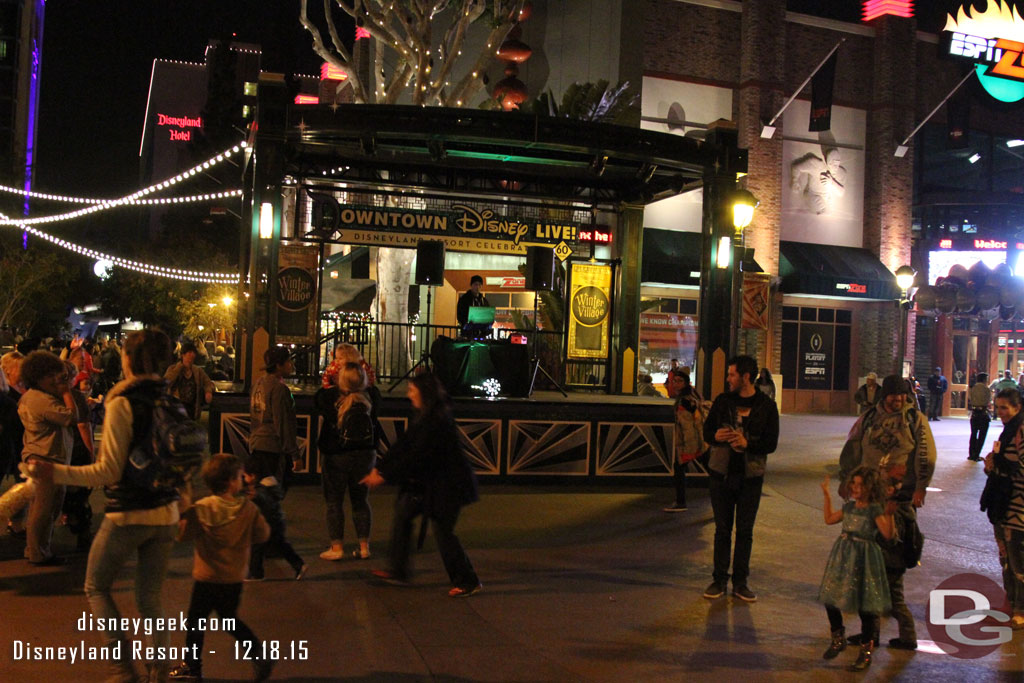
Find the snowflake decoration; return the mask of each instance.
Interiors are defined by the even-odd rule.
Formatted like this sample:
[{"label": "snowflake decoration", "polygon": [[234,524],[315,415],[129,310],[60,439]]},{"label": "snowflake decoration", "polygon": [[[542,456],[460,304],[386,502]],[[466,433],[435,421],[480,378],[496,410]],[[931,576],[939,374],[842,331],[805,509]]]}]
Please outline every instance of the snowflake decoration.
[{"label": "snowflake decoration", "polygon": [[489,378],[483,381],[483,388],[488,397],[492,399],[497,397],[500,394],[501,388],[499,381],[493,378]]}]

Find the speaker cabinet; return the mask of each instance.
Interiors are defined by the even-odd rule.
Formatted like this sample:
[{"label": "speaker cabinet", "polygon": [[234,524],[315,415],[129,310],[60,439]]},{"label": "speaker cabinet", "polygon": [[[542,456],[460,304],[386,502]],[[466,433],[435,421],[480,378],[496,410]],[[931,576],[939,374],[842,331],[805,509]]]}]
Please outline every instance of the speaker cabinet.
[{"label": "speaker cabinet", "polygon": [[554,256],[553,249],[549,247],[528,246],[525,279],[525,289],[529,291],[552,291],[554,287]]},{"label": "speaker cabinet", "polygon": [[443,284],[445,253],[445,245],[443,241],[429,240],[422,240],[417,243],[417,252],[415,272],[415,282],[419,285],[441,286]]}]

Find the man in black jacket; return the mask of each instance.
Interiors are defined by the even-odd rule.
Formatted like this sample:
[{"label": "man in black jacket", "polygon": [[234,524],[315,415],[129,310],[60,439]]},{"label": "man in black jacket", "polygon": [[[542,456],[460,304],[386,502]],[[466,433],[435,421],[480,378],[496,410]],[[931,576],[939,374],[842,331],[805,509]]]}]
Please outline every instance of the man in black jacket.
[{"label": "man in black jacket", "polygon": [[733,595],[747,602],[756,602],[756,596],[748,587],[749,563],[752,546],[752,534],[762,490],[767,455],[776,450],[779,432],[779,418],[775,402],[762,392],[757,391],[754,382],[758,374],[757,361],[749,356],[736,356],[728,361],[727,378],[729,390],[716,398],[704,424],[704,440],[712,445],[709,463],[709,490],[715,522],[713,581],[704,592],[704,598],[715,599],[724,595],[729,577],[731,539],[734,522],[736,529],[735,548],[732,554]]}]

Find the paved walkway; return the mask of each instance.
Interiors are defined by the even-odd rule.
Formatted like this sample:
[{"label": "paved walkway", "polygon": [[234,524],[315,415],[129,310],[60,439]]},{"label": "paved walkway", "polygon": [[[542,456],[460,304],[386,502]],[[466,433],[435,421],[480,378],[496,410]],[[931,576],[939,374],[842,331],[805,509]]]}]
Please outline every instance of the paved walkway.
[{"label": "paved walkway", "polygon": [[[691,490],[690,511],[669,516],[659,510],[670,498],[670,487],[610,489],[484,487],[481,502],[467,509],[457,528],[485,584],[484,592],[468,600],[447,599],[448,584],[431,538],[418,561],[414,588],[371,585],[367,571],[379,565],[390,523],[391,492],[374,493],[374,560],[327,563],[316,557],[324,547],[321,497],[318,487],[294,488],[285,503],[291,540],[312,566],[306,580],[289,581],[284,562],[269,560],[270,581],[245,586],[242,615],[262,638],[279,640],[286,655],[303,640],[309,660],[280,661],[273,679],[296,681],[514,681],[837,680],[1022,681],[1024,634],[987,657],[970,661],[924,651],[910,653],[880,648],[868,675],[848,674],[843,668],[856,656],[853,647],[829,663],[820,658],[829,637],[825,613],[813,600],[837,528],[822,524],[819,481],[834,466],[851,418],[783,416],[780,451],[769,459],[769,471],[755,535],[751,583],[760,600],[751,606],[729,597],[710,602],[700,596],[709,579],[713,527],[706,489]],[[968,421],[948,418],[933,425],[939,445],[938,472],[919,519],[927,540],[922,567],[908,572],[907,592],[922,641],[928,637],[924,622],[927,591],[951,575],[967,571],[999,577],[991,526],[976,506],[984,478],[980,465],[966,461]],[[13,638],[50,646],[98,643],[93,634],[76,632],[75,623],[87,606],[81,591],[85,557],[75,555],[67,568],[35,570],[20,559],[21,548],[8,536],[0,539],[0,681],[97,681],[103,676],[101,665],[12,661]],[[246,664],[233,660],[231,637],[218,633],[207,637],[206,680],[241,680],[250,675]],[[178,546],[163,594],[169,614],[186,609],[190,588],[190,550]],[[126,615],[136,615],[126,581],[117,596]],[[896,634],[893,623],[883,624],[883,641]],[[63,528],[57,533],[58,548],[70,543]]]}]

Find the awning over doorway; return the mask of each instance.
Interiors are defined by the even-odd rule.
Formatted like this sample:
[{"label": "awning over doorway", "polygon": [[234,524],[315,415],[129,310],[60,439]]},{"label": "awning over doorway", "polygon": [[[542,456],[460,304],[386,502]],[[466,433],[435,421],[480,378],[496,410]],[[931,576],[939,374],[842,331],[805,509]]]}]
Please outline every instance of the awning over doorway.
[{"label": "awning over doorway", "polygon": [[[641,268],[641,282],[699,286],[700,282],[702,237],[701,233],[645,228],[643,239],[643,258]],[[743,262],[743,272],[764,272],[753,259]]]},{"label": "awning over doorway", "polygon": [[798,242],[782,241],[780,245],[780,271],[782,291],[787,294],[797,294],[839,297],[857,299],[891,300],[899,298],[900,292],[893,273],[868,249]]}]

